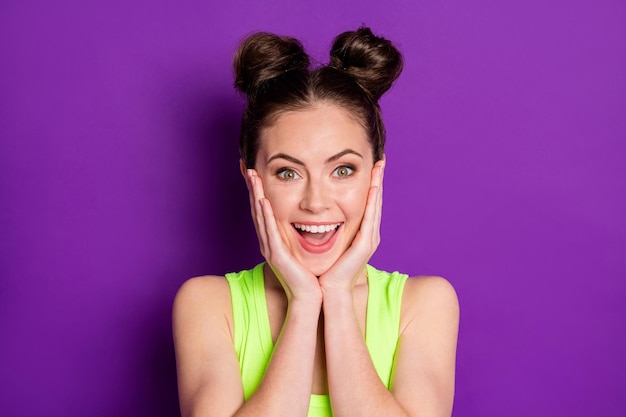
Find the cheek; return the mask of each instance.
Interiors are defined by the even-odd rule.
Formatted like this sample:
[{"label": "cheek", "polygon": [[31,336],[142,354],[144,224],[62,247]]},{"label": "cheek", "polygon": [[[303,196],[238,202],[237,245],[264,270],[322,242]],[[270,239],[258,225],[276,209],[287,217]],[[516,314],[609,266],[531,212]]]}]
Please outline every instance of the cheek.
[{"label": "cheek", "polygon": [[274,187],[268,186],[265,190],[265,197],[270,201],[273,212],[276,219],[277,223],[289,217],[290,213],[293,213],[294,201],[294,193],[288,192],[282,187]]},{"label": "cheek", "polygon": [[342,190],[340,199],[342,202],[346,212],[351,216],[361,218],[365,210],[366,203],[369,190],[369,181],[360,181]]}]

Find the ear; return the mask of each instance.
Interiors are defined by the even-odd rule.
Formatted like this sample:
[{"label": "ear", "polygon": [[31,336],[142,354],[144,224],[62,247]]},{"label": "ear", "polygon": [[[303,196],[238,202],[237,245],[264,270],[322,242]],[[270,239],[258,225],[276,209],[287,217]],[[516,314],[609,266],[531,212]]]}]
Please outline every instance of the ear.
[{"label": "ear", "polygon": [[247,180],[247,168],[243,159],[240,159],[239,162],[240,167],[240,171],[243,177]]}]

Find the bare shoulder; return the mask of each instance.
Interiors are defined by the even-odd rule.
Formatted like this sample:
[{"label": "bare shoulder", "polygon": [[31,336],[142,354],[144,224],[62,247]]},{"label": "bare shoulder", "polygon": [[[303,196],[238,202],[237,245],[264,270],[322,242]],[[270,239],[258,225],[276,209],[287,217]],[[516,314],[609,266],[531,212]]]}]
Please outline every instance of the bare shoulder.
[{"label": "bare shoulder", "polygon": [[451,283],[445,278],[438,276],[415,276],[407,279],[404,290],[402,305],[402,329],[406,328],[410,323],[416,320],[421,321],[423,320],[436,321],[444,320],[453,325],[458,324],[459,308],[459,304],[457,294]]},{"label": "bare shoulder", "polygon": [[230,327],[231,319],[231,306],[229,285],[224,276],[216,276],[209,275],[191,278],[184,282],[179,289],[174,300],[173,311],[173,325],[184,323],[188,324],[203,321],[219,319],[225,319],[225,323]]},{"label": "bare shoulder", "polygon": [[233,415],[243,400],[243,393],[238,361],[233,343],[232,313],[230,291],[227,279],[221,276],[204,276],[188,279],[178,290],[174,302],[172,318],[180,403],[182,415],[207,415],[210,409],[220,415]]},{"label": "bare shoulder", "polygon": [[206,303],[207,299],[224,299],[223,295],[229,295],[229,288],[227,280],[222,276],[207,275],[205,276],[200,276],[188,279],[182,284],[177,293],[174,302],[175,306],[180,305],[186,305],[198,303]]},{"label": "bare shoulder", "polygon": [[392,391],[409,415],[428,415],[447,416],[451,415],[454,392],[455,368],[459,318],[459,306],[456,293],[452,285],[446,279],[436,276],[420,276],[407,279],[403,295],[401,314],[401,326]]}]

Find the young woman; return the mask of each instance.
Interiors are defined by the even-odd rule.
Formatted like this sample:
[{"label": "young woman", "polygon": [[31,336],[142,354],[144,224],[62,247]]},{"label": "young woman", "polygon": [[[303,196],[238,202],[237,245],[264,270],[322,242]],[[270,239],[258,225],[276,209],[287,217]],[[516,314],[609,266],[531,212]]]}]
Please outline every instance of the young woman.
[{"label": "young woman", "polygon": [[458,321],[458,304],[454,289],[441,277],[413,277],[380,271],[367,264],[380,241],[385,132],[378,102],[402,71],[402,57],[393,45],[364,27],[338,36],[332,46],[330,64],[312,69],[299,41],[266,33],[253,34],[240,46],[235,59],[236,87],[248,97],[240,135],[241,170],[249,190],[251,211],[265,263],[240,273],[192,278],[181,287],[174,303],[173,320],[181,411],[183,416],[451,416]]}]

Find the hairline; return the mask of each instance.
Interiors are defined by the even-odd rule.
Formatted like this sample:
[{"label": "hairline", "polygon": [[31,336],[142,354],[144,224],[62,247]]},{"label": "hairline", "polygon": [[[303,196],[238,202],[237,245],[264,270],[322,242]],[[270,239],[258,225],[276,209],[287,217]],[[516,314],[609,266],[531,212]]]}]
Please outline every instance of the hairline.
[{"label": "hairline", "polygon": [[275,112],[267,117],[263,126],[258,129],[258,138],[260,139],[266,129],[270,128],[275,125],[280,117],[286,114],[302,112],[314,109],[324,105],[329,105],[337,107],[344,111],[345,114],[360,125],[363,129],[368,139],[368,142],[374,152],[374,147],[372,143],[373,138],[370,136],[369,127],[363,117],[353,110],[335,100],[324,98],[313,98],[306,101],[301,104],[286,106],[287,108],[275,111]]}]

